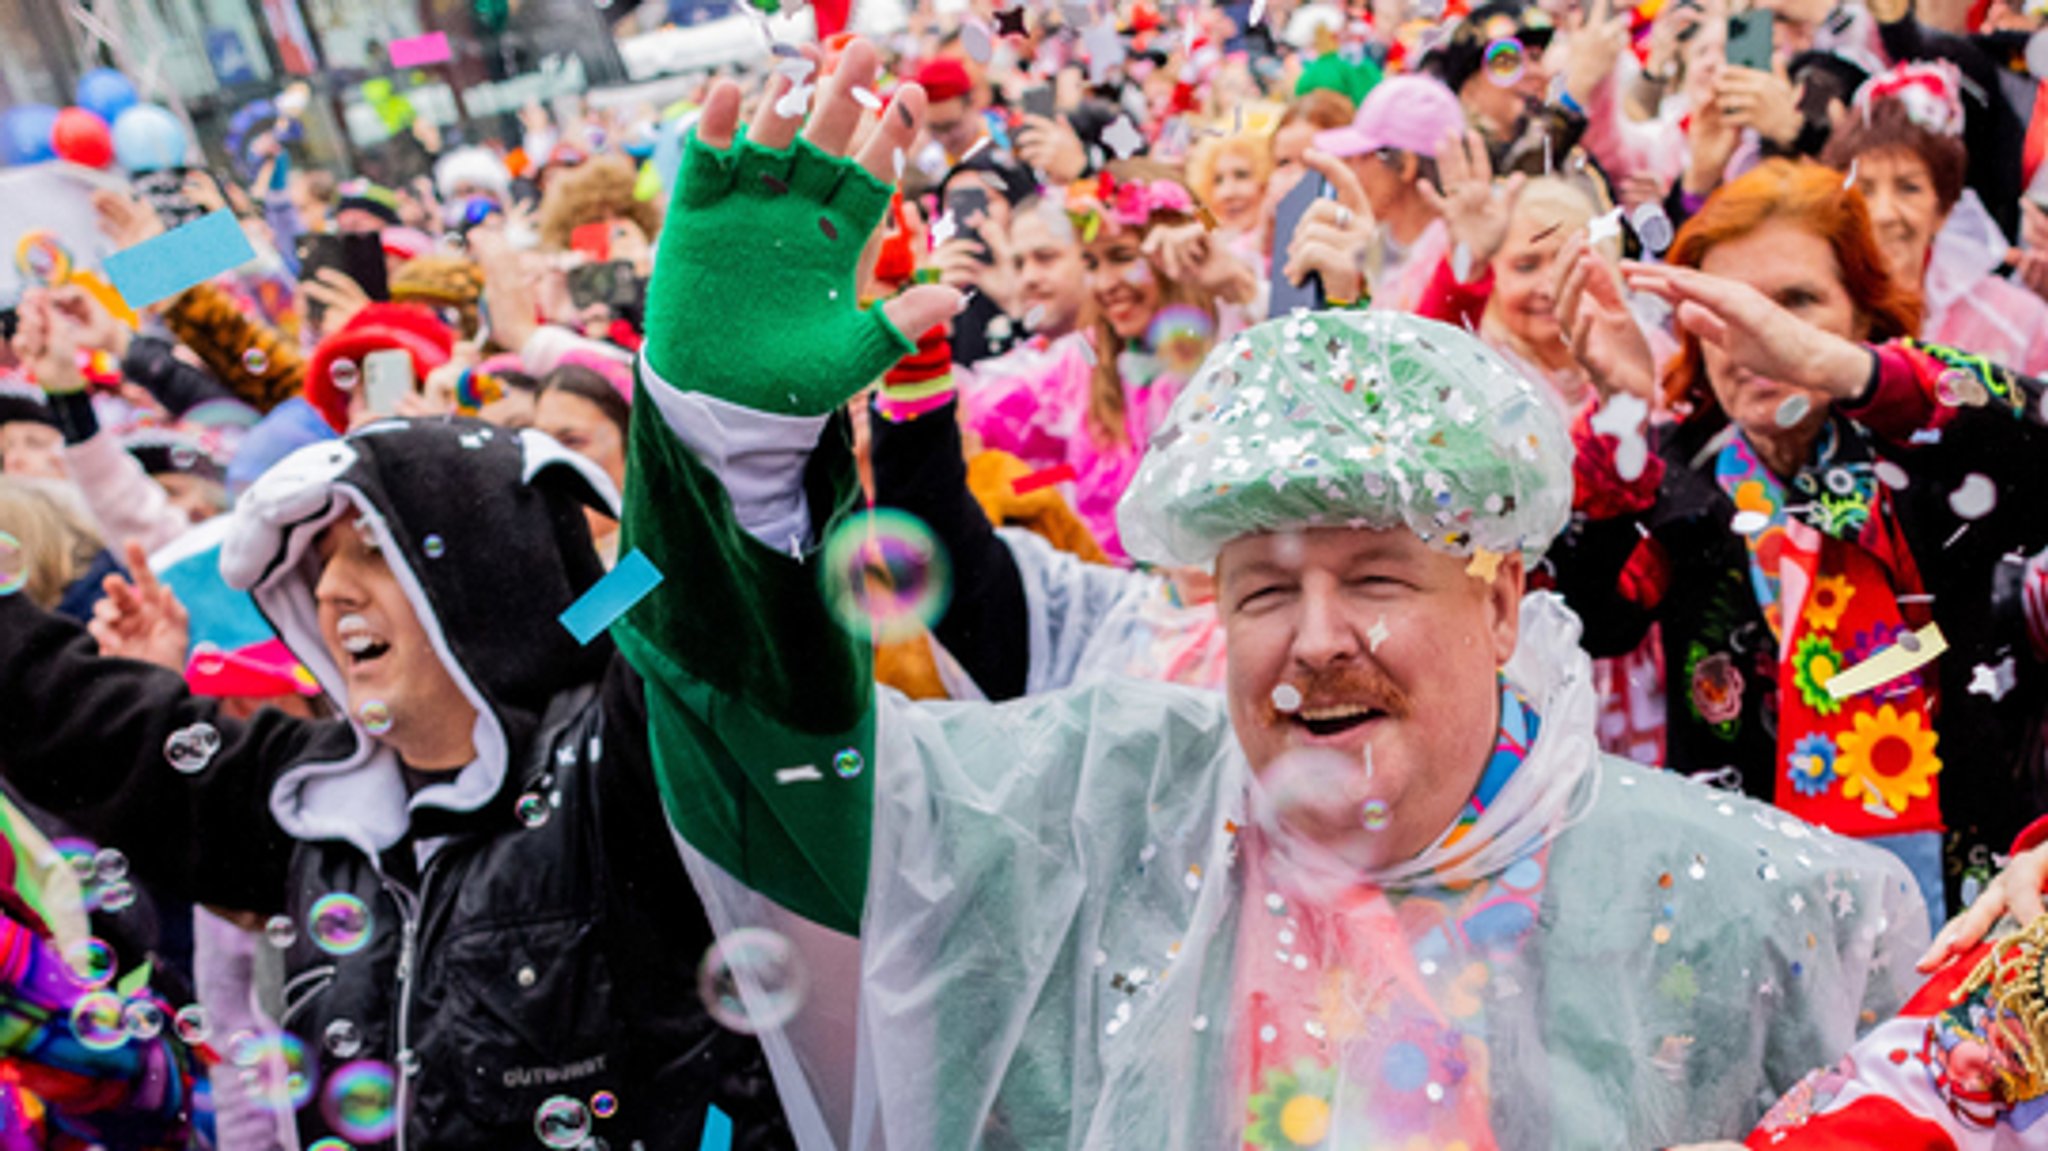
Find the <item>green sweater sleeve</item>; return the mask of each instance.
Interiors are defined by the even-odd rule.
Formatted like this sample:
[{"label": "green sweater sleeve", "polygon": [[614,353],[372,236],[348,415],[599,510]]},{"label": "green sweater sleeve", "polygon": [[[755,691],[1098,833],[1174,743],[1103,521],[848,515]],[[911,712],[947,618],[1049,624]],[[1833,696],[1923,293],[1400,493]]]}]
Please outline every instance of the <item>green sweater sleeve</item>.
[{"label": "green sweater sleeve", "polygon": [[[721,482],[666,425],[643,384],[631,430],[622,547],[639,550],[665,575],[663,583],[612,627],[613,639],[645,682],[652,759],[669,820],[682,837],[734,877],[797,914],[847,934],[858,931],[866,888],[872,815],[873,700],[870,648],[837,626],[819,594],[814,563],[767,548],[740,527]],[[834,422],[812,459],[806,486],[818,519],[848,508],[857,489],[844,423]]]}]

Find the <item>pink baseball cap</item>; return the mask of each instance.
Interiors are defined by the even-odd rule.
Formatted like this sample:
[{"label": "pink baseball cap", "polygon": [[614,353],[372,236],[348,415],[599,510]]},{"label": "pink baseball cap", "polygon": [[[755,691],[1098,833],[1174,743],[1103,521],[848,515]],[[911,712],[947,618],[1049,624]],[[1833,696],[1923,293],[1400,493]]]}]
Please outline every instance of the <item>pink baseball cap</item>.
[{"label": "pink baseball cap", "polygon": [[1441,141],[1451,132],[1465,128],[1463,109],[1455,93],[1435,78],[1406,73],[1384,79],[1364,98],[1351,125],[1317,133],[1314,139],[1315,149],[1342,158],[1367,154],[1385,149],[1394,149],[1433,159]]}]

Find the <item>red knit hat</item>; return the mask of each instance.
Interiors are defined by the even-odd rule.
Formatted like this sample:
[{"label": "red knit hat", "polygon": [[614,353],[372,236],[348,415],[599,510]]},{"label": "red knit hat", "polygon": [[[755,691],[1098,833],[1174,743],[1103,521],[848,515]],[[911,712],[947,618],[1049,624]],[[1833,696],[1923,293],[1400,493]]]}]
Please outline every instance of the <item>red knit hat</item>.
[{"label": "red knit hat", "polygon": [[934,102],[966,97],[971,90],[972,80],[966,68],[958,59],[951,57],[937,57],[922,63],[913,79],[924,89],[929,101]]},{"label": "red knit hat", "polygon": [[348,432],[349,391],[335,386],[331,367],[342,360],[356,365],[359,381],[362,358],[371,353],[396,349],[407,351],[413,361],[414,379],[422,381],[433,370],[449,361],[455,336],[428,308],[415,304],[374,303],[364,308],[339,332],[318,343],[306,370],[304,396],[337,432]]}]

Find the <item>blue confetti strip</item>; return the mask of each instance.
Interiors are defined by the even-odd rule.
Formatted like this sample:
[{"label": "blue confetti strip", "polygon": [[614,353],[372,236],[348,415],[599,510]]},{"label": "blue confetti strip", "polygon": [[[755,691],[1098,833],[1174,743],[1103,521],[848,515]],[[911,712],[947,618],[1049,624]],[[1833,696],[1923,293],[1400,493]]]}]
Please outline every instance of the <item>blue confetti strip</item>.
[{"label": "blue confetti strip", "polygon": [[595,584],[559,617],[562,624],[581,644],[587,644],[664,581],[664,577],[639,550],[635,549],[620,559],[613,570]]},{"label": "blue confetti strip", "polygon": [[104,270],[115,288],[132,308],[142,309],[255,259],[255,253],[233,212],[223,208],[190,223],[110,255],[104,260]]},{"label": "blue confetti strip", "polygon": [[734,1127],[732,1119],[714,1104],[709,1106],[699,1151],[731,1151]]}]

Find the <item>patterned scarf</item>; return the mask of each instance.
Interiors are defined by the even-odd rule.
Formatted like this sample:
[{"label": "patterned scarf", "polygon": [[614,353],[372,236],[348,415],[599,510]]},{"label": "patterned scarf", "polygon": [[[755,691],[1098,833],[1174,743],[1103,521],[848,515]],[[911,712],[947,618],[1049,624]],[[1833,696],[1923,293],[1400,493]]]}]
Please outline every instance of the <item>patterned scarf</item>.
[{"label": "patterned scarf", "polygon": [[[1245,891],[1254,904],[1241,918],[1239,971],[1246,1151],[1352,1145],[1366,1133],[1389,1146],[1464,1146],[1472,1151],[1487,1151],[1498,1146],[1491,1129],[1484,989],[1495,982],[1492,962],[1517,954],[1536,923],[1547,862],[1547,847],[1474,884],[1392,896],[1366,884],[1314,903],[1290,893],[1272,872],[1270,852],[1255,847],[1261,833],[1249,832]],[[1540,728],[1540,718],[1519,693],[1503,684],[1497,743],[1471,799],[1437,843],[1443,847],[1464,837],[1527,757]]]},{"label": "patterned scarf", "polygon": [[[1842,700],[1826,690],[1833,676],[1896,644],[1903,633],[1928,621],[1922,582],[1864,441],[1847,424],[1831,420],[1810,461],[1787,486],[1771,474],[1742,435],[1732,437],[1716,459],[1715,478],[1737,507],[1736,528],[1746,536],[1752,591],[1779,646],[1776,804],[1808,820],[1859,838],[1941,828],[1937,775],[1941,768],[1932,721],[1934,670],[1929,665]],[[1726,680],[1704,699],[1695,675],[1694,708],[1710,723],[1732,718],[1721,713],[1742,699],[1737,660],[1710,658]]]}]

